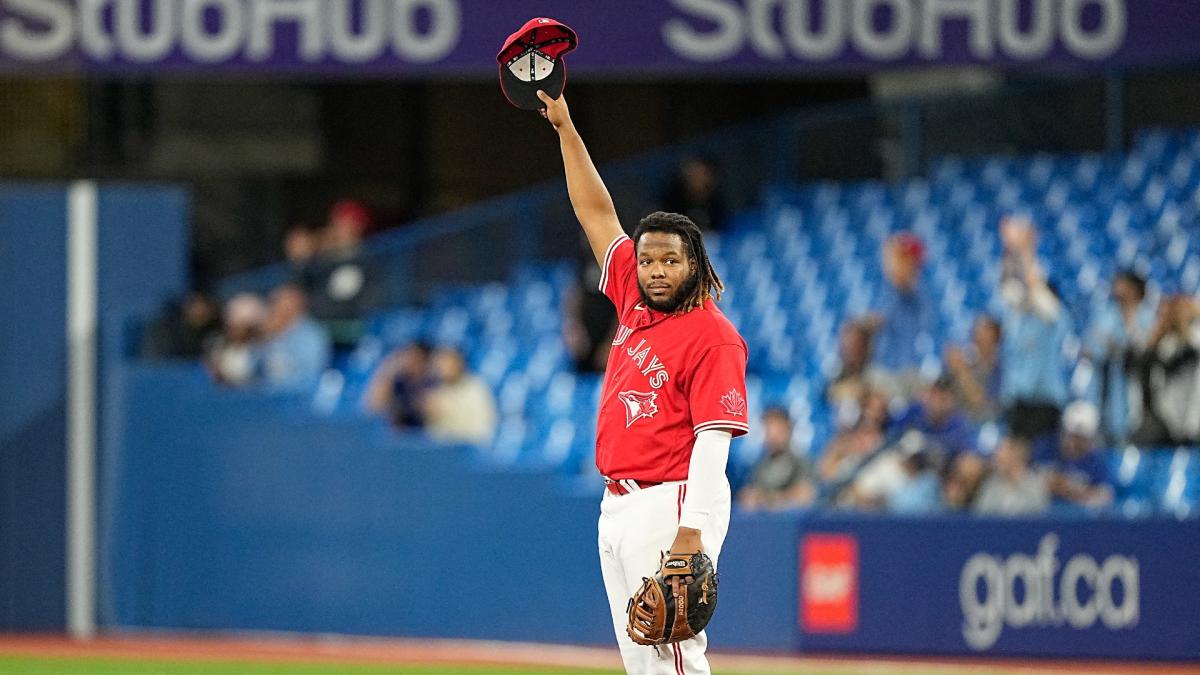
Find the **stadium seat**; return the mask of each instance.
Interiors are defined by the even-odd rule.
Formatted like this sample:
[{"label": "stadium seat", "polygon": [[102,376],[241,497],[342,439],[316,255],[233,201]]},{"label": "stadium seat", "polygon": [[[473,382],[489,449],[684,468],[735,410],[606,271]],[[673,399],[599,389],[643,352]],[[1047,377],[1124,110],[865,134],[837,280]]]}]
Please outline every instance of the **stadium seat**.
[{"label": "stadium seat", "polygon": [[[1012,212],[1030,214],[1042,228],[1038,251],[1071,309],[1077,335],[1108,298],[1110,278],[1119,267],[1130,265],[1148,272],[1155,287],[1195,294],[1200,288],[1200,213],[1200,132],[1154,130],[1139,133],[1128,155],[1056,155],[934,158],[928,176],[888,185],[877,181],[768,186],[758,207],[736,215],[724,234],[709,239],[711,258],[728,286],[721,307],[743,332],[750,346],[749,414],[755,419],[766,405],[784,405],[794,417],[794,443],[815,457],[833,432],[832,414],[823,396],[826,381],[836,373],[839,325],[872,309],[885,286],[879,248],[892,233],[909,229],[924,238],[930,263],[924,273],[940,317],[919,348],[934,369],[946,343],[965,341],[978,312],[999,310],[999,219]],[[508,465],[532,462],[570,473],[591,473],[600,378],[573,374],[561,332],[562,302],[573,278],[572,264],[557,263],[522,265],[507,282],[443,288],[425,310],[397,309],[372,317],[364,344],[324,380],[313,407],[321,411],[356,410],[371,372],[388,349],[419,339],[463,346],[473,367],[497,391],[502,417],[489,460]],[[1131,447],[1108,452],[1120,513],[1194,515],[1200,498],[1200,457],[1188,450],[1142,450]],[[757,429],[733,448],[730,475],[745,475],[762,452]],[[1076,368],[1076,387],[1088,388],[1086,368]]]}]

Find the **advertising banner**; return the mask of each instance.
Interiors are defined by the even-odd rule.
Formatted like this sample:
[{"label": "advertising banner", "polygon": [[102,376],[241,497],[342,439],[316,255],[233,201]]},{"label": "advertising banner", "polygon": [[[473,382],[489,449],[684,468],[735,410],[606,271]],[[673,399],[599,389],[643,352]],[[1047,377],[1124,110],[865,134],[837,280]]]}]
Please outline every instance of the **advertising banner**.
[{"label": "advertising banner", "polygon": [[799,544],[798,625],[802,649],[820,651],[875,651],[1017,656],[1200,659],[1200,624],[1195,620],[1200,597],[1200,521],[980,520],[963,518],[936,522],[856,519],[810,521],[802,527]]},{"label": "advertising banner", "polygon": [[575,72],[617,75],[646,74],[757,76],[867,70],[928,65],[989,65],[1003,67],[1074,68],[1125,66],[1195,60],[1200,54],[1200,16],[1191,0],[616,0],[602,2],[523,0],[0,0],[0,69],[10,71],[95,71],[149,73],[168,71],[230,71],[354,75],[486,77],[496,72],[495,54],[504,38],[532,16],[553,16],[577,29],[581,46],[569,59]]}]

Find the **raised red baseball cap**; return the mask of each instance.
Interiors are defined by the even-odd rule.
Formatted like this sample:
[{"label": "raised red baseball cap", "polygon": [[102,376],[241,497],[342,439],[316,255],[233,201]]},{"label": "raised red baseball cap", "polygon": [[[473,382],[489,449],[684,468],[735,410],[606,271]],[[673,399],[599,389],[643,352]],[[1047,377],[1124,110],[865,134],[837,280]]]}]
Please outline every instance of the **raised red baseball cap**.
[{"label": "raised red baseball cap", "polygon": [[578,41],[576,33],[569,27],[553,19],[541,17],[532,19],[507,38],[497,56],[502,92],[514,106],[526,110],[538,110],[546,107],[537,97],[536,92],[541,89],[553,98],[558,98],[564,90],[566,81],[566,67],[562,57],[576,48]]}]

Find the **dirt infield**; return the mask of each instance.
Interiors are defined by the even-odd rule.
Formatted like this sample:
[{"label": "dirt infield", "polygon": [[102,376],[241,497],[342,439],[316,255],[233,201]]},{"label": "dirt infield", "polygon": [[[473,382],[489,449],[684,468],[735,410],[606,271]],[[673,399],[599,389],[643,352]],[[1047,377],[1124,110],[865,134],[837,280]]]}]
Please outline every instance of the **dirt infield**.
[{"label": "dirt infield", "polygon": [[[53,635],[0,635],[0,655],[29,657],[142,659],[165,661],[235,661],[269,663],[479,665],[497,666],[617,669],[621,668],[615,649],[553,645],[474,641],[360,638],[343,636],[235,635],[121,634],[80,642]],[[1085,662],[954,659],[929,659],[885,656],[875,657],[747,655],[720,653],[712,655],[713,670],[776,673],[828,672],[835,673],[1086,673],[1119,675],[1149,673],[1200,673],[1200,664],[1159,664],[1124,662]]]}]

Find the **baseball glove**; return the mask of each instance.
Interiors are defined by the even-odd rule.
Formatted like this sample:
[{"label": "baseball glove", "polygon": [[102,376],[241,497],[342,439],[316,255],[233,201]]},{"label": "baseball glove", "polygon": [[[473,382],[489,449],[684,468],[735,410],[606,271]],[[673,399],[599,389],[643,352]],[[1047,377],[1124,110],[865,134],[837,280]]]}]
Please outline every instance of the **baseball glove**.
[{"label": "baseball glove", "polygon": [[665,554],[660,570],[653,578],[643,578],[643,584],[629,601],[627,633],[635,643],[648,646],[674,643],[692,638],[702,631],[709,622],[716,608],[717,596],[717,576],[710,558],[702,552],[686,554]]}]

